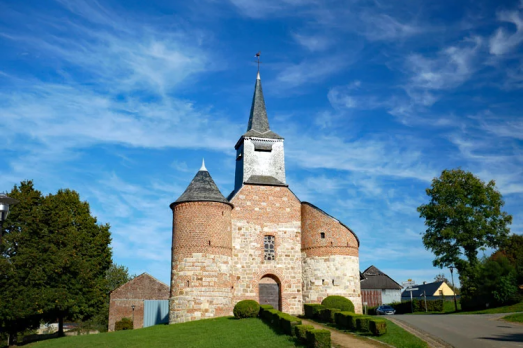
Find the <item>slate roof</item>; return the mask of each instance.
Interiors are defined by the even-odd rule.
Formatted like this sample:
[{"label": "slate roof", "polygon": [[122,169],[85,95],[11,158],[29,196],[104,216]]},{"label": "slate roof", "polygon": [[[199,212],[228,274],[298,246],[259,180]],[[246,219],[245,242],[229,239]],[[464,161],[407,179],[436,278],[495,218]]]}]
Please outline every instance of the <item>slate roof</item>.
[{"label": "slate roof", "polygon": [[208,171],[203,166],[197,173],[185,191],[176,201],[171,204],[171,208],[174,205],[185,202],[198,202],[205,201],[226,203],[232,206],[232,205],[222,194],[219,190]]},{"label": "slate roof", "polygon": [[[442,285],[443,281],[440,281],[436,282],[418,285],[414,285],[413,288],[418,288],[418,290],[416,290],[412,291],[412,296],[414,297],[418,297],[423,296],[424,290],[426,294],[426,296],[437,296],[440,294],[435,294],[438,289]],[[410,299],[411,294],[407,291],[403,291],[401,296],[406,297]]]},{"label": "slate roof", "polygon": [[256,184],[260,185],[279,186],[289,186],[284,183],[271,176],[257,175],[251,175],[245,183],[246,184]]},{"label": "slate roof", "polygon": [[361,289],[394,289],[399,290],[403,287],[400,285],[387,275],[378,269],[374,266],[370,266],[370,267],[366,269],[363,273],[363,279],[360,284]]},{"label": "slate roof", "polygon": [[266,110],[262,88],[261,80],[258,73],[256,81],[250,114],[247,131],[242,137],[254,137],[276,139],[282,139],[284,138],[275,133],[270,130],[268,118]]}]

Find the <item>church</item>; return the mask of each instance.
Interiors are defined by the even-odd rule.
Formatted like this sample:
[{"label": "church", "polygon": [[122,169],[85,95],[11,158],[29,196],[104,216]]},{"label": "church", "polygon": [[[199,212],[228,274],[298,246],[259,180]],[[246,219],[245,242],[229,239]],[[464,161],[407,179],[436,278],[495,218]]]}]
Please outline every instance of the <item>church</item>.
[{"label": "church", "polygon": [[304,303],[319,303],[328,295],[341,295],[353,301],[357,314],[362,312],[359,265],[359,239],[350,228],[311,203],[301,201],[291,190],[286,182],[284,150],[284,138],[270,129],[259,72],[258,71],[247,129],[235,144],[236,156],[234,190],[226,197],[219,191],[204,163],[180,198],[170,204],[173,214],[171,277],[169,300],[169,323],[175,323],[231,315],[235,304],[242,300],[251,299],[294,315],[302,314]]}]

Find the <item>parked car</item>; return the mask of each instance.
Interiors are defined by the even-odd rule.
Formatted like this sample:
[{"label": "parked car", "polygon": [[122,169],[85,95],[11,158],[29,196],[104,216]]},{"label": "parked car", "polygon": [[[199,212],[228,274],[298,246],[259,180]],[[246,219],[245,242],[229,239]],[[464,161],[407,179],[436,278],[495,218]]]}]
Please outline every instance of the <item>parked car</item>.
[{"label": "parked car", "polygon": [[396,310],[392,307],[388,305],[380,305],[376,310],[377,315],[391,315],[395,314]]}]

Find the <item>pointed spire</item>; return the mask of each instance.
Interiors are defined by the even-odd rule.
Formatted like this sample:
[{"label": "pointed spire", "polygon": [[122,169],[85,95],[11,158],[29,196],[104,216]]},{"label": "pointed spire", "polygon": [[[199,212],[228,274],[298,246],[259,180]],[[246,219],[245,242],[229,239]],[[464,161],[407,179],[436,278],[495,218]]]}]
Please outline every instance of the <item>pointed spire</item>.
[{"label": "pointed spire", "polygon": [[185,202],[194,202],[205,201],[218,202],[230,204],[220,191],[209,173],[205,167],[204,163],[202,163],[202,168],[197,173],[185,191],[173,204],[177,204]]},{"label": "pointed spire", "polygon": [[268,138],[281,139],[281,137],[275,133],[270,130],[269,123],[266,110],[261,81],[259,72],[258,71],[252,103],[248,125],[246,136],[261,137]]},{"label": "pointed spire", "polygon": [[202,161],[202,165],[200,169],[200,171],[207,171],[206,167],[205,166],[205,162],[203,158]]}]

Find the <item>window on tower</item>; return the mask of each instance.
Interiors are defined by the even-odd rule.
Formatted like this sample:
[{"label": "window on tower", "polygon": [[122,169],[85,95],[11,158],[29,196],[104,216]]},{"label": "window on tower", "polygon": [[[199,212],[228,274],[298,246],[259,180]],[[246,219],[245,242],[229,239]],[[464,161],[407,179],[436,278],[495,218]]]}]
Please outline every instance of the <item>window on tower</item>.
[{"label": "window on tower", "polygon": [[275,260],[275,236],[267,235],[265,236],[264,237],[264,260]]}]

